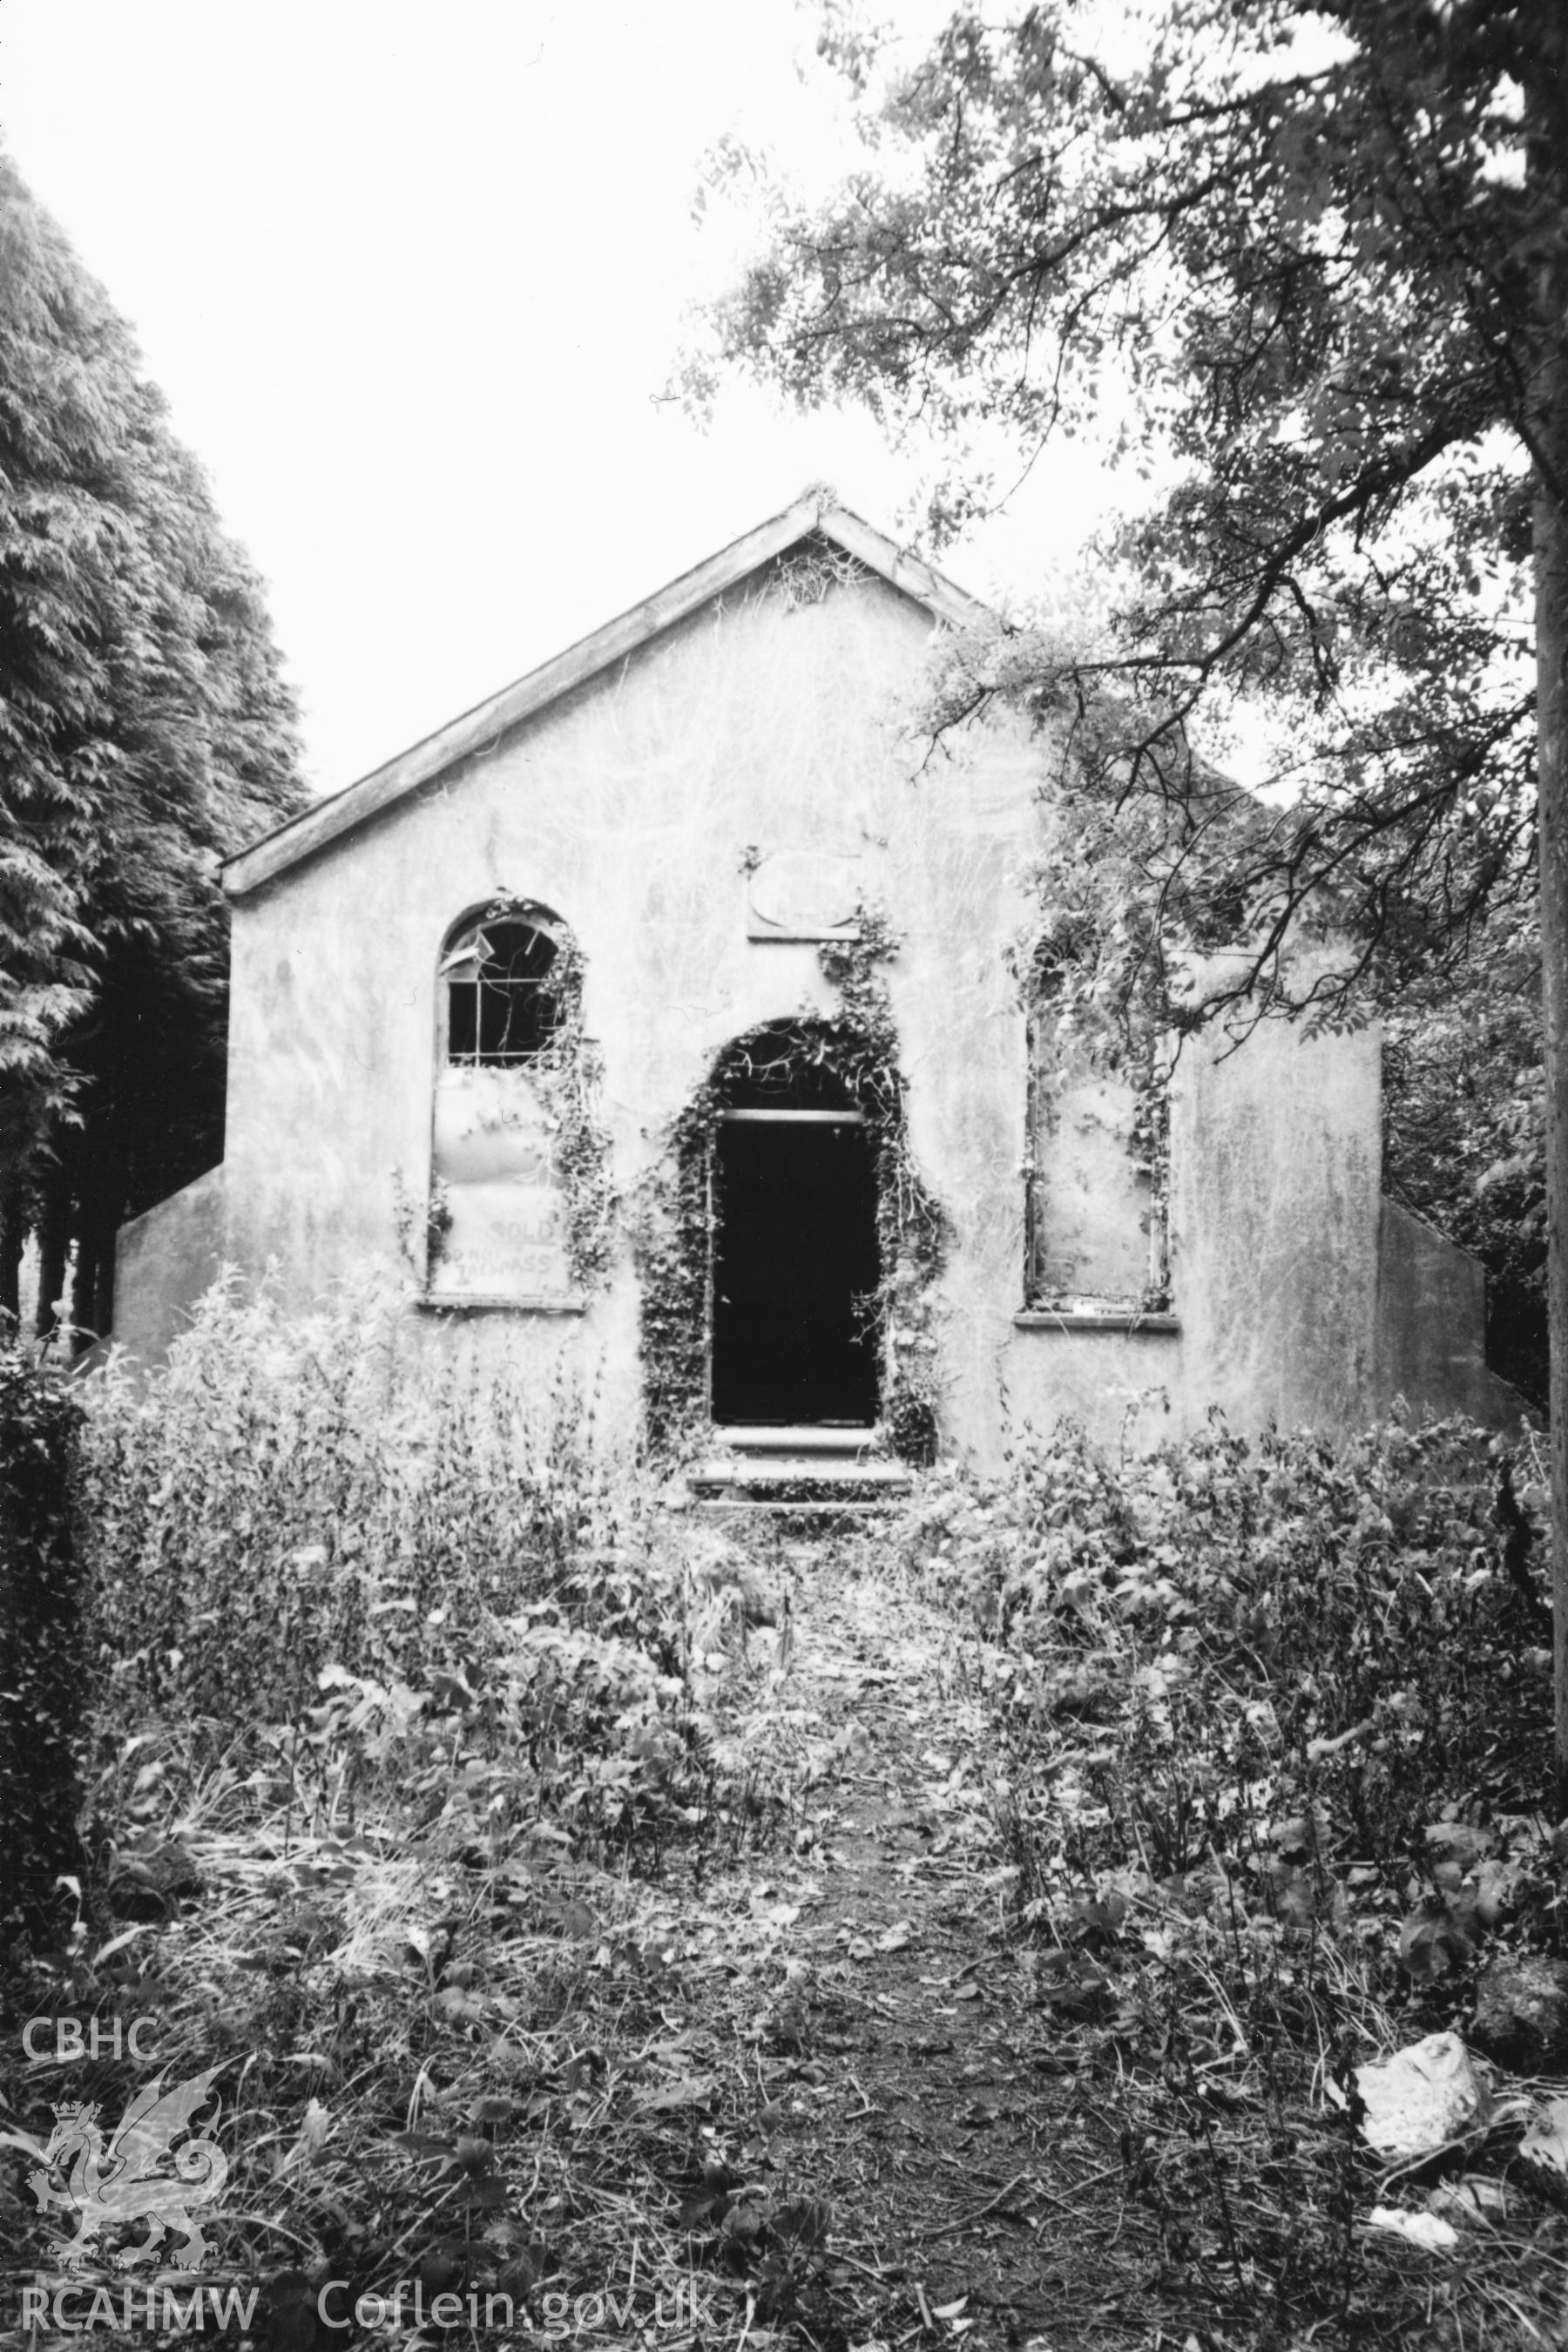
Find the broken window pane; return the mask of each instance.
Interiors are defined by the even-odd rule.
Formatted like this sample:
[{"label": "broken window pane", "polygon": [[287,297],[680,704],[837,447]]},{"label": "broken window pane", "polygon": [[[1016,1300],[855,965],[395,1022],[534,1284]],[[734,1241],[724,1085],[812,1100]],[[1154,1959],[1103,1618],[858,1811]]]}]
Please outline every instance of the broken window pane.
[{"label": "broken window pane", "polygon": [[449,935],[437,969],[442,1024],[434,1101],[431,1228],[426,1282],[432,1296],[490,1301],[564,1301],[573,1292],[565,1183],[556,1161],[563,1086],[580,1093],[582,1072],[577,1060],[580,961],[566,923],[543,906],[514,900],[458,922]]},{"label": "broken window pane", "polygon": [[561,1026],[564,1009],[556,979],[557,941],[546,929],[521,919],[482,923],[453,945],[443,963],[447,984],[447,1059],[450,1063],[472,1066],[504,1066],[536,1060],[545,1052]]}]

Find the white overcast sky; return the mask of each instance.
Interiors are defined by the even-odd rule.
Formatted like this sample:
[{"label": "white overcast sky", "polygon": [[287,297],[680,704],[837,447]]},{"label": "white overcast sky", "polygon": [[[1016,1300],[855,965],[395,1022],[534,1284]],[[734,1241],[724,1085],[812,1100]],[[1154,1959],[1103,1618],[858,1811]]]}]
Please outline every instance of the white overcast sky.
[{"label": "white overcast sky", "polygon": [[[309,772],[318,789],[335,789],[451,718],[825,478],[867,519],[891,529],[918,485],[914,461],[892,455],[860,416],[796,418],[756,393],[727,393],[706,432],[661,395],[676,363],[687,307],[727,280],[737,247],[692,219],[701,154],[727,131],[771,146],[784,164],[822,183],[848,150],[814,49],[815,12],[790,0],[647,0],[636,10],[531,0],[5,0],[0,9],[0,130],[20,170],[133,328],[180,435],[206,465],[225,521],[266,576],[278,637],[302,698]],[[1084,452],[1067,449],[1031,481],[1026,506],[943,562],[980,594],[1022,596],[1079,541],[1104,493]],[[888,0],[879,12],[923,35],[948,13],[939,0]]]}]

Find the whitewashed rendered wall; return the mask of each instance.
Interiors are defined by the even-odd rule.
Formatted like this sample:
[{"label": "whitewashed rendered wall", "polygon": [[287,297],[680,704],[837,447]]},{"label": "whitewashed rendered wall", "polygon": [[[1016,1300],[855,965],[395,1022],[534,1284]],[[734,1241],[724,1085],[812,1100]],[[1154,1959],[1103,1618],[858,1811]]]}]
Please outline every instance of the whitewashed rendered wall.
[{"label": "whitewashed rendered wall", "polygon": [[[1310,1041],[1272,1025],[1228,1062],[1189,1049],[1173,1100],[1172,1243],[1177,1329],[1086,1330],[1015,1320],[1024,1304],[1025,1025],[1005,950],[1025,931],[1044,761],[1020,730],[977,728],[934,754],[901,732],[900,705],[925,662],[933,629],[922,609],[869,578],[801,604],[763,575],[235,907],[224,1255],[255,1272],[275,1263],[286,1297],[302,1307],[358,1261],[397,1262],[396,1188],[422,1213],[430,1174],[438,954],[457,919],[503,893],[542,902],[570,924],[584,955],[584,1027],[602,1050],[616,1184],[635,1202],[679,1113],[727,1040],[764,1021],[836,1006],[812,945],[749,936],[748,869],[787,852],[827,852],[904,940],[886,975],[900,1034],[913,1148],[954,1230],[936,1315],[945,1444],[994,1463],[1011,1425],[1074,1412],[1102,1435],[1148,1442],[1221,1404],[1238,1422],[1360,1419],[1376,1402],[1380,1126],[1374,1037]],[[510,1356],[547,1375],[563,1360],[601,1385],[605,1424],[631,1432],[639,1410],[636,1274],[623,1236],[610,1282],[580,1314],[479,1313],[417,1319],[435,1362]],[[1095,1173],[1065,1120],[1061,1197],[1095,1192]],[[122,1298],[122,1337],[157,1320],[130,1282]]]}]

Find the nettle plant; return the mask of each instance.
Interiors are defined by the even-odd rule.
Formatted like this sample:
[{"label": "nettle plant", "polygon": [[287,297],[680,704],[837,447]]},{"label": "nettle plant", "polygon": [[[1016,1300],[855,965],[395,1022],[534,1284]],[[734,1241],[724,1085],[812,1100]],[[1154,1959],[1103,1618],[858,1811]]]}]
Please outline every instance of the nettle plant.
[{"label": "nettle plant", "polygon": [[82,1581],[74,1477],[81,1417],[80,1401],[49,1362],[27,1352],[0,1322],[0,1947],[20,1933],[43,1943],[57,1939],[70,1906],[64,1897],[66,1881],[80,1881],[84,1862],[78,1832],[83,1724]]},{"label": "nettle plant", "polygon": [[706,1816],[714,1780],[689,1688],[686,1603],[679,1570],[656,1543],[648,1502],[631,1473],[598,1442],[592,1401],[563,1381],[543,1401],[504,1375],[435,1391],[421,1379],[395,1295],[347,1286],[310,1321],[286,1322],[271,1297],[228,1279],[211,1293],[163,1371],[140,1385],[113,1365],[94,1383],[81,1444],[82,1520],[90,1530],[87,1643],[98,1695],[100,1749],[175,1745],[194,1771],[221,1770],[336,1825],[393,1792],[464,1845],[494,1858],[543,1818],[574,1843],[652,1848]]},{"label": "nettle plant", "polygon": [[1206,1868],[1281,1912],[1310,1920],[1353,1863],[1385,1870],[1390,1898],[1404,1900],[1413,1875],[1446,1917],[1440,1886],[1429,1882],[1434,1823],[1446,1814],[1500,1821],[1533,1814],[1548,1771],[1548,1661],[1528,1572],[1502,1573],[1497,1548],[1497,1442],[1468,1423],[1386,1424],[1339,1443],[1307,1433],[1237,1437],[1215,1416],[1207,1431],[1143,1459],[1114,1465],[1071,1426],[1020,1439],[1007,1479],[991,1487],[952,1477],[916,1516],[910,1545],[924,1569],[998,1646],[994,1689],[1007,1765],[1006,1833],[1025,1886],[1039,1901],[1128,1869],[1152,1885]]}]

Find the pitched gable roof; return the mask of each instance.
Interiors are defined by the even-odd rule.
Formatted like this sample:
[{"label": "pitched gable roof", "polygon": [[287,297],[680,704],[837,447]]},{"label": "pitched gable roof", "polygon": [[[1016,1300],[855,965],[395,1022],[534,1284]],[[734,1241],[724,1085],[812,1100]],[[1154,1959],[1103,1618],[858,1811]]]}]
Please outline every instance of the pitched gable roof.
[{"label": "pitched gable roof", "polygon": [[243,897],[392,806],[407,794],[608,667],[616,664],[744,578],[814,534],[825,538],[949,625],[966,629],[995,625],[988,609],[837,502],[830,491],[813,488],[783,511],[578,643],[357,782],[317,803],[223,864],[223,885],[230,898]]}]

